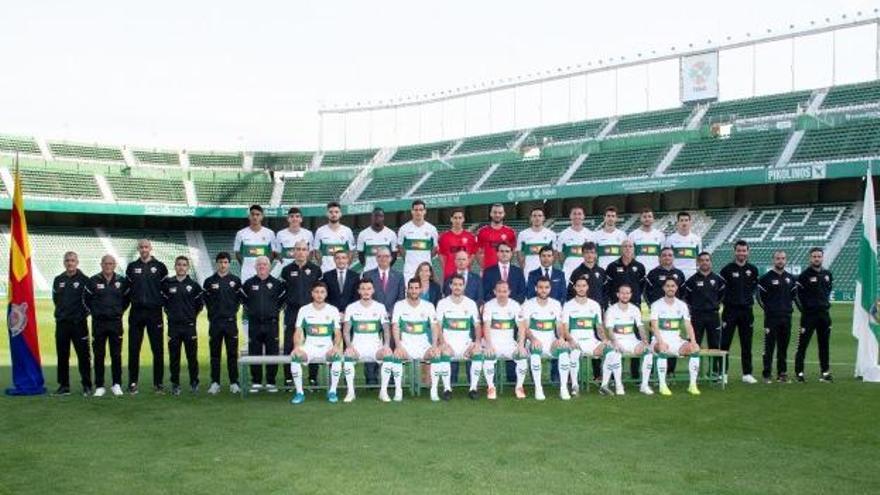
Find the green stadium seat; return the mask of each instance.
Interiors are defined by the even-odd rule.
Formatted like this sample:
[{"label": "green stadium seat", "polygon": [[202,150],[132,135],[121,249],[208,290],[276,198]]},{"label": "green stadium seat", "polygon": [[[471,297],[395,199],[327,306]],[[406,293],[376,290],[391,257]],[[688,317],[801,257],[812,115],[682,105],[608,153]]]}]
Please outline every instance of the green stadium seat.
[{"label": "green stadium seat", "polygon": [[642,177],[655,169],[668,150],[670,146],[665,144],[646,147],[606,151],[591,153],[569,179],[568,183],[584,182],[612,178],[619,178]]},{"label": "green stadium seat", "polygon": [[374,177],[361,194],[359,198],[360,201],[369,201],[381,199],[392,199],[401,197],[412,188],[415,184],[425,173],[416,173],[414,174],[407,174],[377,177]]},{"label": "green stadium seat", "polygon": [[36,155],[40,155],[41,152],[35,139],[31,137],[24,137],[0,135],[0,152],[21,153]]},{"label": "green stadium seat", "polygon": [[823,102],[821,108],[826,109],[874,103],[880,103],[880,81],[868,81],[870,82],[848,85],[836,86],[831,88]]},{"label": "green stadium seat", "polygon": [[858,123],[822,129],[807,130],[792,158],[791,162],[804,162],[861,157],[870,157],[880,155],[880,122],[874,121],[865,123]]},{"label": "green stadium seat", "polygon": [[255,152],[253,156],[253,165],[255,169],[276,170],[305,170],[310,166],[314,152]]},{"label": "green stadium seat", "polygon": [[236,275],[240,275],[241,266],[235,258],[235,254],[233,248],[235,232],[227,231],[203,231],[202,234],[206,247],[208,256],[212,263],[216,255],[220,252],[228,252],[232,258],[230,265],[230,271]]},{"label": "green stadium seat", "polygon": [[371,161],[379,149],[370,149],[368,150],[357,150],[329,151],[325,152],[321,162],[321,167],[325,167],[329,168],[336,167],[346,167],[363,165]]},{"label": "green stadium seat", "polygon": [[785,131],[767,131],[765,132],[751,132],[732,135],[728,138],[708,138],[698,142],[692,142],[685,145],[667,170],[665,174],[698,172],[708,169],[735,168],[753,166],[770,166],[776,161],[783,150],[791,134]]},{"label": "green stadium seat", "polygon": [[432,175],[421,184],[417,190],[413,192],[412,197],[416,197],[447,194],[457,194],[469,192],[475,183],[487,172],[491,165],[483,165],[481,166],[471,166],[452,169],[445,169],[434,171]]},{"label": "green stadium seat", "polygon": [[553,185],[574,161],[575,157],[556,158],[531,160],[503,163],[487,179],[481,186],[479,190],[487,190],[531,186]]},{"label": "green stadium seat", "polygon": [[672,109],[648,112],[621,116],[611,133],[613,135],[639,132],[654,131],[663,129],[684,128],[693,109],[686,107]]},{"label": "green stadium seat", "polygon": [[155,165],[164,165],[179,166],[180,164],[179,152],[156,150],[132,150],[133,156],[141,163]]},{"label": "green stadium seat", "polygon": [[212,205],[221,205],[225,204],[244,205],[256,203],[261,204],[269,204],[274,184],[269,178],[262,174],[254,174],[253,176],[245,177],[238,180],[225,180],[219,179],[211,181],[201,180],[193,180],[199,204]]},{"label": "green stadium seat", "polygon": [[183,181],[176,178],[162,178],[132,177],[120,175],[107,175],[106,179],[118,200],[127,201],[161,203],[186,203],[186,198]]},{"label": "green stadium seat", "polygon": [[96,145],[90,145],[56,142],[49,142],[48,145],[53,155],[58,158],[82,159],[85,160],[123,162],[124,158],[120,148]]},{"label": "green stadium seat", "polygon": [[282,205],[305,204],[319,204],[331,201],[338,201],[341,195],[352,181],[348,180],[330,180],[319,178],[306,178],[290,178],[286,179],[282,198]]},{"label": "green stadium seat", "polygon": [[586,139],[595,137],[600,132],[607,122],[607,119],[596,119],[578,122],[567,123],[537,128],[531,131],[524,141],[524,145],[541,146],[555,142],[560,142]]},{"label": "green stadium seat", "polygon": [[712,103],[703,119],[704,123],[742,119],[781,114],[791,114],[806,110],[812,91],[799,91],[797,92],[771,95]]},{"label": "green stadium seat", "polygon": [[92,174],[64,172],[53,170],[42,170],[22,169],[22,186],[26,196],[40,197],[53,199],[58,198],[90,200],[104,199]]},{"label": "green stadium seat", "polygon": [[409,146],[399,147],[392,157],[390,161],[395,162],[426,160],[431,159],[435,151],[441,156],[445,155],[451,148],[456,141],[442,141],[432,143],[415,145]]},{"label": "green stadium seat", "polygon": [[508,149],[514,143],[516,139],[521,133],[520,131],[505,132],[487,135],[470,137],[466,138],[460,147],[455,151],[455,155],[483,152]]},{"label": "green stadium seat", "polygon": [[193,167],[232,168],[241,168],[243,165],[243,156],[241,153],[189,152],[188,154],[190,165]]}]

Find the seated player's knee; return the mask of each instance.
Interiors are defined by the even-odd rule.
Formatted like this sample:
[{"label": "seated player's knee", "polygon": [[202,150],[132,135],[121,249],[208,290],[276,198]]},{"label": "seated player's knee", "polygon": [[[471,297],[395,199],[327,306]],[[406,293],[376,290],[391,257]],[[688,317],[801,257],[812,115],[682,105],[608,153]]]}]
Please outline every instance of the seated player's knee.
[{"label": "seated player's knee", "polygon": [[401,346],[398,347],[398,348],[393,351],[395,357],[400,358],[398,359],[407,360],[411,358],[409,356],[405,349]]}]

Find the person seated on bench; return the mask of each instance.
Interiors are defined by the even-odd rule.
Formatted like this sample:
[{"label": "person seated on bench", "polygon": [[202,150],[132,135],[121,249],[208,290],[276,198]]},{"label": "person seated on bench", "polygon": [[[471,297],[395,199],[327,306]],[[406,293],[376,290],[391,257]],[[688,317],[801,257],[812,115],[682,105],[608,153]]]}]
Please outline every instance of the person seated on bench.
[{"label": "person seated on bench", "polygon": [[342,342],[340,326],[340,315],[338,309],[326,302],[327,286],[325,282],[319,280],[312,284],[311,292],[312,302],[300,309],[295,325],[294,349],[291,355],[291,372],[296,390],[291,400],[294,405],[303,403],[305,399],[302,382],[302,365],[310,363],[330,363],[331,369],[330,387],[327,392],[327,400],[331,403],[338,403],[337,389],[342,367]]},{"label": "person seated on bench", "polygon": [[[421,281],[417,278],[412,278],[407,282],[405,299],[395,303],[392,314],[392,332],[395,345],[394,355],[396,360],[393,366],[393,375],[402,377],[403,361],[420,359],[430,363],[430,371],[432,382],[436,381],[441,374],[449,375],[450,367],[449,361],[440,361],[441,353],[439,348],[440,334],[435,308],[431,303],[421,298]],[[402,400],[402,390],[400,380],[395,379],[395,401]],[[419,369],[413,369],[412,373],[418,373]]]},{"label": "person seated on bench", "polygon": [[[450,295],[440,300],[437,305],[437,319],[440,323],[441,342],[440,344],[441,356],[448,356],[455,361],[470,360],[470,387],[469,396],[473,399],[477,399],[476,390],[480,375],[483,369],[483,359],[481,347],[476,343],[480,342],[480,319],[476,302],[464,295],[465,285],[464,277],[456,273],[449,277]],[[441,375],[444,385],[443,400],[449,400],[451,396],[451,384],[450,375],[455,376],[458,370],[458,361],[450,366],[450,374]],[[437,393],[437,380],[432,377],[431,400],[439,400]]]},{"label": "person seated on bench", "polygon": [[[641,365],[641,381],[640,392],[646,395],[654,394],[648,383],[651,373],[652,357],[644,330],[640,307],[630,303],[632,295],[632,288],[625,283],[618,286],[617,291],[617,302],[611,305],[606,312],[605,319],[605,327],[608,331],[608,335],[615,350],[606,356],[605,365],[614,375],[617,395],[624,395],[624,388],[622,382],[620,362],[623,354],[638,357],[643,357]],[[608,387],[607,379],[604,372],[602,387]]]},{"label": "person seated on bench", "polygon": [[[542,358],[556,358],[560,377],[568,376],[568,371],[570,364],[570,359],[568,343],[563,339],[559,329],[562,321],[562,308],[560,302],[550,297],[551,289],[551,280],[547,277],[542,276],[537,279],[535,289],[535,297],[525,301],[522,307],[519,319],[520,332],[525,334],[530,352],[530,364],[534,386],[535,399],[540,400],[545,400],[542,382]],[[560,397],[564,400],[570,399],[566,380],[560,380]]]},{"label": "person seated on bench", "polygon": [[[688,307],[686,303],[676,297],[678,289],[678,282],[672,278],[667,278],[663,285],[664,297],[654,302],[651,306],[650,322],[653,335],[652,342],[654,352],[658,355],[657,366],[659,381],[659,388],[661,395],[668,396],[672,394],[666,383],[667,365],[667,358],[689,356],[689,382],[688,392],[693,395],[701,395],[697,385],[697,378],[700,367],[699,345],[696,340]],[[683,329],[686,334],[687,340],[682,339],[681,333]]]},{"label": "person seated on bench", "polygon": [[[373,299],[374,289],[372,280],[367,279],[358,280],[357,291],[360,299],[346,306],[343,318],[343,337],[345,344],[343,371],[347,387],[347,392],[343,402],[352,402],[355,398],[355,366],[356,362],[373,363],[382,362],[379,400],[386,402],[390,401],[387,392],[387,384],[393,372],[393,356],[390,344],[389,319],[384,305]],[[398,374],[395,378],[399,389],[401,378]]]},{"label": "person seated on bench", "polygon": [[[573,288],[575,297],[566,302],[563,307],[562,322],[562,332],[571,349],[569,374],[571,382],[571,395],[577,395],[579,391],[579,374],[580,360],[582,353],[592,357],[601,358],[610,347],[602,321],[602,310],[599,303],[589,298],[589,275],[582,275],[573,281]],[[599,390],[604,395],[609,395],[611,391],[606,388]],[[567,377],[560,377],[563,381]]]},{"label": "person seated on bench", "polygon": [[[496,398],[496,391],[494,381],[495,362],[498,358],[515,361],[516,382],[515,393],[518,398],[525,398],[523,383],[528,370],[528,354],[525,348],[525,333],[517,331],[517,321],[522,307],[512,298],[510,285],[507,281],[500,279],[495,282],[494,293],[495,297],[487,302],[482,309],[483,325],[484,330],[483,334],[484,372],[487,383],[487,398],[491,400]],[[508,251],[510,247],[504,246]]]}]

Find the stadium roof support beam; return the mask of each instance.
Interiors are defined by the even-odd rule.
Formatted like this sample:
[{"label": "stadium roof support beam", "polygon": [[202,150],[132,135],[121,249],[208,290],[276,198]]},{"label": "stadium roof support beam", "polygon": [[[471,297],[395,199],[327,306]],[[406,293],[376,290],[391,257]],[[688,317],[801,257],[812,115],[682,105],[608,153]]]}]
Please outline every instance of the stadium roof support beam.
[{"label": "stadium roof support beam", "polygon": [[37,136],[34,139],[38,146],[42,155],[43,159],[49,161],[53,161],[54,157],[49,146],[45,138]]},{"label": "stadium roof support beam", "polygon": [[686,143],[675,143],[670,148],[659,163],[652,175],[654,177],[663,176],[668,168],[679,154],[684,147]]},{"label": "stadium roof support beam", "polygon": [[111,203],[115,203],[116,199],[111,187],[105,176],[101,174],[95,174],[94,177],[96,183],[99,189],[103,196],[104,200]]},{"label": "stadium roof support beam", "polygon": [[618,122],[620,120],[616,117],[610,118],[601,131],[597,134],[596,139],[601,140],[605,138],[609,134],[610,134]]},{"label": "stadium roof support beam", "polygon": [[283,176],[276,176],[275,181],[272,192],[270,198],[270,206],[275,207],[280,206],[283,196],[284,189],[285,185],[285,181],[283,180]]},{"label": "stadium roof support beam", "polygon": [[[805,112],[808,115],[814,115],[818,113],[819,109],[823,103],[828,94],[829,90],[828,88],[821,88],[815,91],[809,104]],[[877,27],[880,29],[880,26]]]},{"label": "stadium roof support beam", "polygon": [[430,176],[433,175],[433,171],[429,171],[423,175],[406,193],[402,195],[402,198],[412,197],[411,196],[423,183],[427,181]]},{"label": "stadium roof support beam", "polygon": [[469,192],[474,192],[478,190],[495,171],[500,167],[500,163],[493,163],[487,170],[476,182],[471,188]]},{"label": "stadium roof support beam", "polygon": [[562,175],[557,182],[556,185],[562,185],[566,184],[571,177],[580,167],[589,155],[589,153],[585,153],[578,156],[572,163],[569,167]]},{"label": "stadium roof support beam", "polygon": [[787,165],[794,154],[798,146],[804,135],[805,131],[803,130],[797,130],[792,133],[790,137],[774,166],[775,167],[783,167]]},{"label": "stadium roof support beam", "polygon": [[194,186],[194,182],[188,179],[184,179],[183,182],[184,189],[186,201],[188,206],[195,206],[198,204],[198,200],[196,190]]},{"label": "stadium roof support beam", "polygon": [[188,249],[193,266],[199,284],[203,284],[205,279],[213,272],[213,269],[208,252],[207,246],[201,231],[186,230],[185,233]]}]

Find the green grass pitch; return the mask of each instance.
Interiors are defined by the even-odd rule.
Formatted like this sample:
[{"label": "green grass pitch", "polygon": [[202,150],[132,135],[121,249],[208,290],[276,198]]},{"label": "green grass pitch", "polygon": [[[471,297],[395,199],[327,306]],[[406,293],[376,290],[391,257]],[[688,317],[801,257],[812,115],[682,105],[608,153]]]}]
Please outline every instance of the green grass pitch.
[{"label": "green grass pitch", "polygon": [[[740,362],[732,359],[731,385],[724,391],[704,383],[702,397],[690,397],[679,382],[671,398],[641,396],[631,384],[624,398],[603,398],[593,392],[564,403],[550,387],[546,403],[515,400],[509,387],[498,401],[471,401],[460,391],[450,403],[431,403],[426,396],[386,405],[377,401],[373,391],[363,391],[355,403],[331,405],[313,393],[302,407],[289,406],[287,394],[257,394],[245,401],[226,392],[214,398],[204,393],[208,373],[207,338],[200,340],[203,392],[198,395],[156,396],[149,392],[118,398],[49,397],[0,398],[0,493],[351,493],[455,492],[518,493],[876,493],[880,484],[880,430],[877,426],[880,386],[858,382],[851,378],[856,344],[850,333],[851,305],[835,305],[832,356],[836,384],[817,383],[816,342],[811,345],[807,368],[810,383],[748,386],[739,382]],[[40,338],[47,385],[55,389],[55,354],[50,302],[39,302]],[[0,346],[0,387],[10,383],[8,343]],[[760,332],[756,332],[754,357],[760,374]],[[72,369],[73,390],[79,392],[76,371]],[[146,341],[143,362],[149,362]],[[794,338],[788,354],[793,361]]]}]

